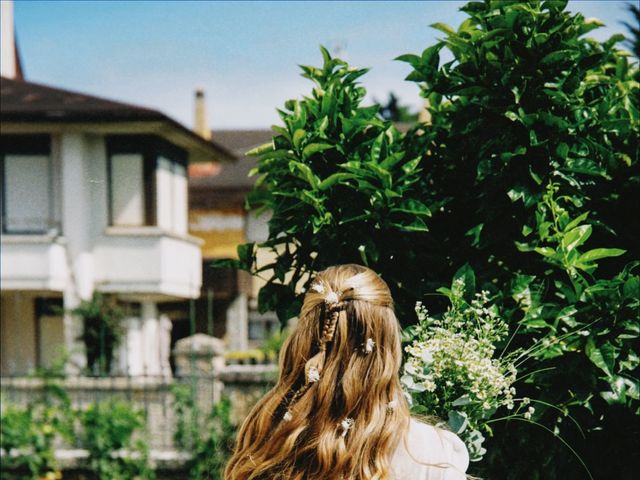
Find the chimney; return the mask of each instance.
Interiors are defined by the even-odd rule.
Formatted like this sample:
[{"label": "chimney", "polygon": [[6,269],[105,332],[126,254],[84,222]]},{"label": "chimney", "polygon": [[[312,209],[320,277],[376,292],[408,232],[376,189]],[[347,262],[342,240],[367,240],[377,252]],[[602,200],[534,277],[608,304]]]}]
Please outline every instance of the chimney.
[{"label": "chimney", "polygon": [[1,22],[0,57],[0,71],[1,75],[8,78],[22,80],[23,77],[20,59],[17,47],[14,24],[14,6],[12,0],[3,0],[0,2],[1,6],[0,18]]},{"label": "chimney", "polygon": [[210,140],[211,138],[211,131],[208,125],[206,112],[205,93],[203,89],[199,88],[195,92],[194,126],[194,131],[205,139]]}]

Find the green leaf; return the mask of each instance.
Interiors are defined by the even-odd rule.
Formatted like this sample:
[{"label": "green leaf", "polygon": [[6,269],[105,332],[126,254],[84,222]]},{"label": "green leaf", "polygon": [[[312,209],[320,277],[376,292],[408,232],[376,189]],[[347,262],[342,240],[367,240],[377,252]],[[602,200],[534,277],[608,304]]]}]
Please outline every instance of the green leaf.
[{"label": "green leaf", "polygon": [[590,213],[589,211],[583,213],[567,224],[563,229],[566,233],[567,232],[571,230],[587,219]]},{"label": "green leaf", "polygon": [[324,191],[332,187],[337,183],[343,182],[349,179],[355,178],[355,175],[347,173],[340,173],[340,172],[331,175],[325,179],[319,184],[318,188],[320,191]]},{"label": "green leaf", "polygon": [[569,148],[567,144],[565,143],[560,143],[556,149],[556,154],[563,159],[566,158],[569,152]]},{"label": "green leaf", "polygon": [[471,403],[471,400],[468,394],[465,394],[458,398],[452,402],[452,406],[462,406],[467,405]]},{"label": "green leaf", "polygon": [[583,225],[575,228],[565,233],[561,241],[561,245],[565,250],[569,252],[583,244],[584,244],[591,234],[592,232],[592,225]]},{"label": "green leaf", "polygon": [[254,262],[254,251],[255,243],[251,242],[251,243],[242,244],[237,247],[237,253],[239,260],[241,266],[242,264],[242,268],[246,270],[250,270]]},{"label": "green leaf", "polygon": [[390,224],[402,231],[413,232],[428,232],[429,230],[423,220],[419,218],[415,218],[411,223],[407,224],[403,224],[395,222]]},{"label": "green leaf", "polygon": [[298,129],[294,132],[293,137],[293,144],[296,149],[300,149],[300,145],[306,134],[306,132],[302,129]]},{"label": "green leaf", "polygon": [[448,412],[448,424],[452,431],[458,435],[465,431],[468,425],[468,420],[466,412],[452,411],[454,410]]},{"label": "green leaf", "polygon": [[624,284],[623,288],[623,292],[625,296],[629,298],[640,299],[640,276],[631,276]]},{"label": "green leaf", "polygon": [[273,151],[275,148],[272,140],[269,142],[254,148],[248,151],[245,155],[250,156],[260,156],[267,152]]},{"label": "green leaf", "polygon": [[588,358],[608,376],[612,376],[616,357],[618,355],[617,350],[611,343],[606,342],[598,347],[595,344],[593,337],[589,337],[586,346],[585,352]]},{"label": "green leaf", "polygon": [[587,263],[604,258],[610,257],[614,257],[622,255],[627,252],[625,250],[614,248],[596,248],[598,249],[593,249],[586,252],[579,257],[578,262],[583,263]]},{"label": "green leaf", "polygon": [[235,259],[220,259],[216,260],[212,260],[208,265],[208,267],[216,269],[243,269],[240,261]]},{"label": "green leaf", "polygon": [[472,238],[472,242],[471,245],[475,247],[479,247],[480,245],[481,234],[483,227],[484,229],[484,225],[485,224],[481,223],[476,225],[470,229],[466,232],[465,231],[465,236],[468,236]]},{"label": "green leaf", "polygon": [[397,212],[429,217],[432,215],[430,209],[423,203],[418,200],[413,199],[409,199],[404,201],[397,207],[391,209],[392,212]]},{"label": "green leaf", "polygon": [[576,57],[577,53],[573,50],[564,49],[552,52],[543,57],[540,62],[543,65],[548,65],[552,63],[559,62],[565,63],[569,62]]},{"label": "green leaf", "polygon": [[450,35],[456,35],[456,33],[454,29],[450,26],[444,23],[438,22],[430,25],[430,27]]},{"label": "green leaf", "polygon": [[292,173],[296,173],[297,171],[297,176],[302,179],[307,181],[307,182],[312,188],[317,189],[319,185],[319,180],[308,165],[297,161],[291,160],[289,163],[289,168]]},{"label": "green leaf", "polygon": [[393,60],[404,62],[411,64],[412,67],[417,68],[421,65],[421,57],[418,56],[413,54],[405,54],[397,57]]},{"label": "green leaf", "polygon": [[547,247],[537,247],[533,250],[540,254],[546,257],[550,257],[556,254],[556,252],[553,248]]},{"label": "green leaf", "polygon": [[465,263],[464,265],[457,270],[453,277],[452,286],[451,288],[452,292],[455,292],[454,284],[459,280],[462,280],[464,285],[464,298],[467,302],[471,302],[472,299],[476,292],[476,278],[475,273],[469,264]]},{"label": "green leaf", "polygon": [[324,65],[325,68],[331,64],[331,56],[327,48],[321,45],[320,48],[323,59]]},{"label": "green leaf", "polygon": [[329,144],[325,143],[311,143],[304,147],[302,154],[302,159],[306,160],[313,155],[320,152],[328,150],[334,148],[334,145]]}]

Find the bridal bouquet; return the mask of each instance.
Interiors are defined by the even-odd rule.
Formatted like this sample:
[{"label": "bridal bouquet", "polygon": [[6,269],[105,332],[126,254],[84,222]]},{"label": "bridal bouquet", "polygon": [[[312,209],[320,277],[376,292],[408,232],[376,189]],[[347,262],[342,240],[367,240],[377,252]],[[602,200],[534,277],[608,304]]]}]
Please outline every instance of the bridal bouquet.
[{"label": "bridal bouquet", "polygon": [[[420,323],[405,330],[406,354],[401,383],[412,406],[412,413],[444,419],[451,430],[458,434],[467,446],[472,461],[479,461],[486,451],[482,446],[485,433],[491,432],[487,422],[501,406],[515,414],[520,414],[529,419],[534,411],[527,399],[515,399],[515,389],[513,385],[516,379],[517,371],[514,365],[515,355],[504,356],[496,355],[496,345],[506,339],[508,332],[507,324],[501,319],[495,306],[490,306],[487,292],[479,292],[468,303],[465,299],[465,282],[462,277],[453,281],[451,289],[440,289],[450,299],[451,305],[441,318],[433,318],[419,301],[415,308]],[[519,406],[513,411],[515,402]]]}]

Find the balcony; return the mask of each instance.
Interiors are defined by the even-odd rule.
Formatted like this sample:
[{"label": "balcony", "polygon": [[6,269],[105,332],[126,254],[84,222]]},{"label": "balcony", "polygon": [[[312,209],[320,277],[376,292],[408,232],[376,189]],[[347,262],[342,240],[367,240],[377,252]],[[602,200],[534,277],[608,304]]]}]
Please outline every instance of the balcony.
[{"label": "balcony", "polygon": [[200,240],[191,237],[174,235],[155,227],[109,227],[95,246],[96,285],[101,291],[125,294],[145,294],[161,297],[160,299],[195,298],[199,296],[201,284],[201,259]]},{"label": "balcony", "polygon": [[53,235],[12,235],[8,234],[1,237],[1,247],[0,278],[3,290],[30,290],[63,291],[68,282],[69,276],[69,271],[64,238]]}]

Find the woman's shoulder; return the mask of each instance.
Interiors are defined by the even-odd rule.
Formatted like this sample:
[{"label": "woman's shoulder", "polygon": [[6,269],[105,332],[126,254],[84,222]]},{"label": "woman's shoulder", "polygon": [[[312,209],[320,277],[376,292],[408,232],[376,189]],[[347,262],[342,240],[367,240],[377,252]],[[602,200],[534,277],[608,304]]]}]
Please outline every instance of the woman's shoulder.
[{"label": "woman's shoulder", "polygon": [[411,416],[409,430],[409,437],[423,442],[425,441],[430,445],[434,443],[442,445],[452,449],[457,452],[467,453],[466,446],[458,436],[452,432],[421,420]]},{"label": "woman's shoulder", "polygon": [[452,432],[421,421],[411,417],[407,438],[406,447],[411,458],[419,463],[431,465],[434,470],[436,465],[440,465],[441,476],[436,475],[434,478],[454,479],[463,478],[469,463],[469,455],[466,446],[456,434]]}]

